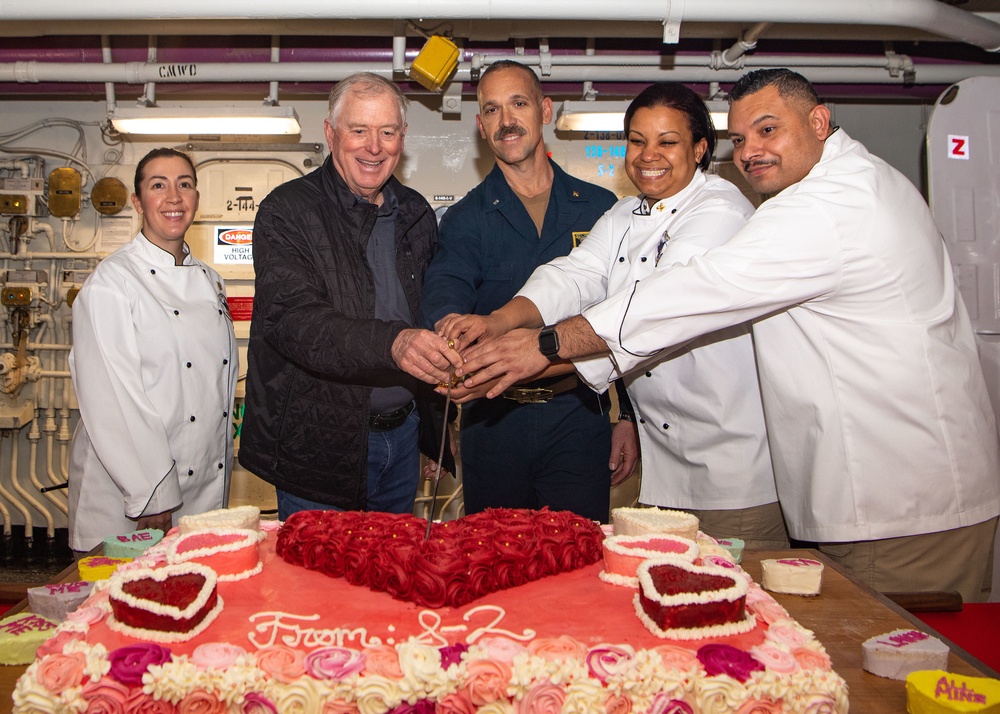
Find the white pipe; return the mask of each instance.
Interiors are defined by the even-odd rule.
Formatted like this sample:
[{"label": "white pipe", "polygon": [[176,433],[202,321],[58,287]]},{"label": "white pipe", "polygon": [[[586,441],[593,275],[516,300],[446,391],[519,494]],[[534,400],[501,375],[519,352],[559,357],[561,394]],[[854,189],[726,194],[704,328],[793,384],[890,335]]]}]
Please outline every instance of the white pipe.
[{"label": "white pipe", "polygon": [[[37,459],[37,448],[40,437],[38,426],[38,409],[34,410],[30,429],[27,436],[30,445],[29,452],[29,478],[33,485],[41,492],[44,487],[36,475]],[[51,539],[55,537],[55,526],[54,519],[48,509],[44,508],[42,504],[36,500],[32,499],[32,503],[45,517],[47,524],[47,536]],[[68,514],[68,508],[64,508],[55,495],[55,492],[43,492],[48,500],[58,507],[66,514]]]},{"label": "white pipe", "polygon": [[[0,20],[50,21],[212,19],[288,20],[379,19],[418,18],[422,20],[551,20],[664,21],[671,5],[660,0],[633,0],[625,5],[604,0],[550,0],[546,3],[528,0],[493,0],[484,3],[465,0],[375,0],[360,7],[353,2],[318,3],[314,0],[216,0],[210,3],[200,0],[175,0],[169,3],[122,3],[118,0],[50,0],[46,2],[7,2],[0,11]],[[1000,24],[934,0],[840,0],[832,2],[793,0],[701,0],[682,4],[682,22],[773,23],[876,25],[912,28],[995,51],[1000,49]]]},{"label": "white pipe", "polygon": [[725,66],[732,66],[742,57],[748,52],[756,48],[757,41],[763,33],[773,23],[767,22],[755,24],[741,35],[740,39],[722,54],[721,58]]},{"label": "white pipe", "polygon": [[[26,537],[31,537],[31,532],[33,520],[28,509],[8,491],[3,486],[2,479],[0,479],[0,497],[8,501],[22,514],[25,524],[25,531]],[[0,501],[0,510],[3,514],[5,519],[4,534],[8,536],[11,535],[10,520],[10,514],[8,510],[2,507],[2,501]],[[17,432],[14,431],[12,441],[16,445],[13,447],[16,455]],[[0,454],[2,454],[2,438],[0,438]],[[12,464],[16,466],[16,462],[12,460]]]},{"label": "white pipe", "polygon": [[396,22],[392,44],[392,65],[394,74],[403,74],[406,70],[406,59],[405,55],[406,47],[406,25],[402,22]]},{"label": "white pipe", "polygon": [[0,160],[0,168],[9,169],[17,169],[20,173],[22,178],[28,178],[30,174],[30,163],[25,160]]},{"label": "white pipe", "polygon": [[[278,96],[279,92],[279,81],[271,81],[269,84],[269,95],[264,99],[264,104],[270,106],[276,106],[279,102]],[[274,34],[271,38],[271,63],[276,64],[280,63],[280,37]]]},{"label": "white pipe", "polygon": [[[620,55],[603,55],[596,57],[559,55],[552,57],[553,67],[543,81],[566,82],[601,81],[648,83],[669,80],[684,82],[736,82],[744,70],[711,68],[711,58],[679,61],[671,68],[659,68],[659,61]],[[183,65],[194,70],[192,74],[162,78],[160,82],[183,83],[254,82],[267,81],[322,82],[339,81],[356,71],[371,71],[392,79],[392,65],[384,63],[347,62],[343,63],[240,63],[236,64],[216,63]],[[141,63],[110,65],[37,62],[0,63],[0,82],[118,82],[136,84],[145,83],[150,75],[160,73],[169,74],[177,65],[148,65]],[[761,58],[747,58],[746,67],[775,66],[792,68],[816,83],[904,84],[904,76],[893,76],[888,70],[888,59],[845,58],[841,64],[837,58],[803,58],[797,65],[792,57],[774,57],[763,62]],[[951,84],[972,76],[995,76],[999,66],[974,64],[917,64],[905,81],[916,84]],[[471,71],[475,63],[462,62],[452,81],[471,81]],[[518,60],[529,64],[538,62],[537,55],[517,55]],[[501,55],[489,55],[489,61],[499,60]]]},{"label": "white pipe", "polygon": [[[106,35],[101,35],[102,55],[102,61],[106,64],[112,64],[112,57],[110,45],[110,36]],[[106,102],[108,106],[108,111],[111,112],[116,106],[116,100],[114,84],[111,82],[105,82],[105,88]]]}]

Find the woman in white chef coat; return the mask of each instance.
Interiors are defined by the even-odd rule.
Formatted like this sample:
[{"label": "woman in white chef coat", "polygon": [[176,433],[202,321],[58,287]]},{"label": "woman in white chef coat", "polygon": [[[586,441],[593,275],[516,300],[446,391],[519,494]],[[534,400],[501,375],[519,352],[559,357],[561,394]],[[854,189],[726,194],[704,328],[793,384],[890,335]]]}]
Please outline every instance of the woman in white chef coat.
[{"label": "woman in white chef coat", "polygon": [[[483,329],[488,337],[510,328],[550,325],[574,315],[674,264],[683,263],[720,245],[741,229],[755,209],[733,184],[704,172],[709,166],[717,138],[706,104],[685,85],[665,81],[648,87],[633,100],[625,114],[626,172],[641,195],[623,198],[600,219],[580,245],[569,254],[537,268],[514,300],[478,325],[468,316],[438,326],[451,338],[464,334],[465,343]],[[623,377],[635,412],[640,440],[643,478],[639,497],[640,503],[693,511],[700,517],[702,530],[716,537],[740,537],[755,549],[788,547],[788,536],[777,498],[757,380],[750,325],[744,324],[707,335],[668,355],[653,354]],[[622,374],[608,355],[572,363],[584,381],[601,391]]]},{"label": "woman in white chef coat", "polygon": [[189,157],[174,149],[162,148],[148,153],[137,165],[132,202],[143,221],[142,232],[99,264],[73,303],[73,346],[70,356],[70,369],[81,415],[71,448],[69,470],[69,514],[70,548],[85,552],[102,542],[105,537],[144,528],[170,529],[176,517],[226,506],[233,455],[231,416],[238,371],[237,348],[222,280],[216,271],[192,256],[184,238],[197,212],[199,201],[195,168]]}]

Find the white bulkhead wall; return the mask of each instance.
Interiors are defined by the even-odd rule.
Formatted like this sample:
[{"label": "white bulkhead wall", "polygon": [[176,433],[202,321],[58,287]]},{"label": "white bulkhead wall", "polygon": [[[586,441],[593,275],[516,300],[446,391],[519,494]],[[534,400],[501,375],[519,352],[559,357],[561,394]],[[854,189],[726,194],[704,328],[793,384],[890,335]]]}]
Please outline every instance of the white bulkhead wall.
[{"label": "white bulkhead wall", "polygon": [[[65,527],[66,491],[53,491],[41,496],[39,488],[65,482],[69,439],[78,417],[65,363],[71,341],[71,312],[66,303],[67,292],[82,283],[113,238],[127,241],[140,226],[131,204],[116,216],[99,216],[88,199],[97,178],[118,177],[131,191],[135,164],[150,148],[172,145],[189,151],[198,165],[202,201],[198,219],[187,235],[196,256],[215,265],[226,280],[230,297],[247,299],[253,295],[252,272],[247,265],[215,260],[215,226],[251,226],[256,205],[277,184],[314,169],[328,153],[323,134],[326,100],[314,98],[283,100],[296,108],[303,134],[288,144],[271,144],[272,139],[241,139],[236,146],[171,136],[107,145],[97,127],[106,115],[106,104],[96,101],[4,101],[0,106],[0,135],[21,131],[43,120],[64,117],[78,126],[58,125],[29,132],[9,145],[25,146],[24,156],[34,156],[30,146],[45,149],[43,179],[58,166],[75,165],[59,155],[71,154],[82,164],[84,204],[78,218],[37,217],[39,227],[17,255],[11,255],[9,215],[0,220],[0,255],[4,259],[3,286],[32,277],[31,271],[45,271],[48,283],[34,288],[27,354],[40,358],[40,380],[21,389],[17,396],[0,395],[0,430],[6,438],[0,439],[0,520],[6,533],[12,523],[51,528]],[[409,111],[406,151],[395,175],[422,193],[436,208],[452,204],[483,179],[493,166],[493,157],[475,129],[475,98],[464,97],[460,117],[441,115],[439,98],[414,98]],[[872,103],[834,105],[835,121],[921,186],[926,109],[924,105]],[[559,134],[549,125],[544,135],[553,159],[570,173],[625,195],[633,191],[623,171],[624,139],[620,134]],[[273,489],[236,466],[231,503],[274,507]],[[9,317],[10,310],[4,306],[0,331],[0,353],[16,353]],[[235,321],[243,374],[249,321]],[[4,161],[24,158],[20,154],[0,154],[0,177],[19,177],[20,167],[5,168]],[[184,104],[212,106],[211,100],[192,100]]]}]

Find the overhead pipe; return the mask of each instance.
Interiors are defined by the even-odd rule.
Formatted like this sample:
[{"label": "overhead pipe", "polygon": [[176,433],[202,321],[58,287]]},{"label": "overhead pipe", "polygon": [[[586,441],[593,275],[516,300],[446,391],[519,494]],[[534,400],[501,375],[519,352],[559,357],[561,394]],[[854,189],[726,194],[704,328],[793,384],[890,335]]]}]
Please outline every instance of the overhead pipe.
[{"label": "overhead pipe", "polygon": [[665,3],[661,0],[633,0],[626,5],[598,0],[554,0],[530,3],[522,0],[492,0],[488,2],[470,2],[466,0],[426,0],[416,2],[399,0],[376,0],[360,8],[352,3],[317,3],[313,0],[283,0],[278,4],[261,0],[174,0],[170,3],[122,3],[118,0],[51,0],[47,2],[5,3],[0,12],[1,21],[77,21],[200,20],[324,20],[420,18],[426,20],[540,20],[653,21],[675,25],[681,22],[775,23],[875,25],[911,28],[992,51],[1000,51],[1000,24],[936,0],[899,0],[874,3],[869,0],[839,0],[835,2],[804,2],[800,0],[763,0],[751,3],[744,0],[702,0],[690,3]]},{"label": "overhead pipe", "polygon": [[759,38],[773,23],[767,22],[757,23],[743,33],[738,41],[719,56],[724,67],[734,67],[737,63],[746,53],[755,49]]},{"label": "overhead pipe", "polygon": [[[358,71],[371,71],[393,79],[393,67],[386,63],[239,63],[161,64],[129,63],[112,65],[38,62],[0,63],[0,82],[36,83],[41,82],[65,82],[74,83],[105,82],[141,84],[151,81],[175,84],[236,82],[337,82]],[[972,76],[997,76],[1000,66],[971,64],[912,64],[912,72],[899,72],[890,58],[825,58],[776,55],[745,57],[744,67],[787,67],[799,72],[815,83],[854,84],[950,84]],[[728,68],[713,68],[710,55],[695,59],[677,57],[673,67],[660,67],[662,59],[655,56],[613,55],[589,56],[552,55],[544,59],[552,64],[543,82],[602,82],[647,83],[668,80],[683,82],[735,82],[744,71]],[[473,69],[510,55],[488,55],[459,65],[452,81],[473,82]],[[516,60],[526,64],[539,64],[543,60],[536,54],[517,54]]]}]

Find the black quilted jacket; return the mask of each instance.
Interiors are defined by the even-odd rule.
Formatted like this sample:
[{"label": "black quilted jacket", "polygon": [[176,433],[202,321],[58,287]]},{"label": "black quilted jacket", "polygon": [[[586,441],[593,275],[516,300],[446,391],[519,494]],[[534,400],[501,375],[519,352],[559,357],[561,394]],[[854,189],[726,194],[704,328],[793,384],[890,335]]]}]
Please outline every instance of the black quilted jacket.
[{"label": "black quilted jacket", "polygon": [[[245,409],[238,460],[247,469],[286,492],[346,509],[363,509],[366,503],[367,428],[370,389],[406,378],[391,359],[391,345],[406,323],[374,320],[374,283],[366,258],[366,246],[378,213],[375,205],[358,203],[328,157],[320,169],[280,186],[260,203],[254,227],[255,296],[249,343]],[[397,270],[414,319],[420,314],[419,299],[424,273],[436,246],[437,223],[428,202],[392,177],[390,183],[400,205],[396,223]]]}]

